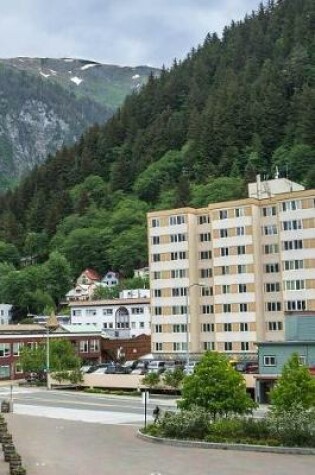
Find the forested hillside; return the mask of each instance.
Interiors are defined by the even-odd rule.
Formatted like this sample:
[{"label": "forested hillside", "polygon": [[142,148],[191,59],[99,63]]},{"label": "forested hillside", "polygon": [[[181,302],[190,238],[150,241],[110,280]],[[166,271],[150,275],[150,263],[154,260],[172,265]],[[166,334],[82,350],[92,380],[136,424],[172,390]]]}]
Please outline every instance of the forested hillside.
[{"label": "forested hillside", "polygon": [[[210,32],[202,45],[192,50],[184,61],[174,63],[170,70],[163,70],[159,79],[152,76],[139,94],[132,94],[111,120],[103,126],[90,128],[73,147],[63,149],[27,177],[16,190],[1,197],[0,235],[3,242],[1,260],[11,261],[5,255],[9,248],[16,251],[14,264],[21,255],[36,255],[44,263],[50,251],[58,251],[58,258],[64,257],[74,277],[86,266],[95,268],[102,273],[110,267],[127,275],[131,275],[132,269],[147,262],[145,215],[148,210],[188,205],[203,206],[210,202],[245,196],[245,184],[259,173],[272,177],[277,167],[280,173],[309,187],[315,187],[315,92],[314,88],[315,72],[315,5],[313,0],[281,0],[263,5],[242,21],[226,27],[221,38]],[[7,268],[0,272],[0,301],[5,299],[2,282],[16,271]],[[23,287],[21,274],[32,273],[37,265],[20,273],[20,288]],[[50,292],[42,281],[37,287],[44,292]]]}]

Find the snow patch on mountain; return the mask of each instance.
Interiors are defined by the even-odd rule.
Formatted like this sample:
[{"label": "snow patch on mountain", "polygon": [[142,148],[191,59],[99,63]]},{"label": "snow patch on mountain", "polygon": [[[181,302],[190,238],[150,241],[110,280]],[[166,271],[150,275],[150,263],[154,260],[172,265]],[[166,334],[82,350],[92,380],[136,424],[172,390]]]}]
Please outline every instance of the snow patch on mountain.
[{"label": "snow patch on mountain", "polygon": [[44,72],[40,71],[40,75],[45,78],[47,78],[51,76],[50,74],[45,74]]},{"label": "snow patch on mountain", "polygon": [[83,80],[83,79],[76,76],[72,77],[69,79],[76,84],[78,86],[80,85]]},{"label": "snow patch on mountain", "polygon": [[131,79],[135,80],[141,77],[139,76],[141,75],[137,74],[131,77],[133,78]]},{"label": "snow patch on mountain", "polygon": [[87,64],[81,67],[80,69],[83,71],[91,68],[96,66],[98,64],[94,63],[89,63],[91,64]]}]

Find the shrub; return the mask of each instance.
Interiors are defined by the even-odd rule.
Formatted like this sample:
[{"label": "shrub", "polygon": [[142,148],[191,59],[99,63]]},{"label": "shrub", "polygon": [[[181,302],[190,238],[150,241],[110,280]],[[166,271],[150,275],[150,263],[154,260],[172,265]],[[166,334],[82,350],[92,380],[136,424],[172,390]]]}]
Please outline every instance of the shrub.
[{"label": "shrub", "polygon": [[206,436],[209,424],[209,416],[203,409],[195,408],[189,411],[183,411],[175,413],[171,412],[166,412],[158,425],[161,436],[169,438],[188,439],[202,439]]},{"label": "shrub", "polygon": [[307,411],[298,405],[296,408],[289,411],[271,411],[268,418],[271,429],[271,433],[280,440],[283,445],[290,446],[315,447],[315,411],[311,410]]}]

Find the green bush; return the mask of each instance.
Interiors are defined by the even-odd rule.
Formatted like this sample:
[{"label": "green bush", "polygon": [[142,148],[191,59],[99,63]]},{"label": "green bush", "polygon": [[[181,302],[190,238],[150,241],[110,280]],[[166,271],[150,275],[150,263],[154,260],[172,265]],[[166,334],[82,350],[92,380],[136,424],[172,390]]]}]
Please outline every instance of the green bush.
[{"label": "green bush", "polygon": [[196,408],[190,411],[172,412],[166,412],[158,424],[160,435],[167,438],[190,439],[198,439],[202,440],[207,434],[209,423],[209,415],[202,409]]},{"label": "green bush", "polygon": [[279,439],[283,445],[288,446],[311,447],[315,447],[315,410],[306,410],[298,406],[290,411],[272,411],[268,418],[273,436]]}]

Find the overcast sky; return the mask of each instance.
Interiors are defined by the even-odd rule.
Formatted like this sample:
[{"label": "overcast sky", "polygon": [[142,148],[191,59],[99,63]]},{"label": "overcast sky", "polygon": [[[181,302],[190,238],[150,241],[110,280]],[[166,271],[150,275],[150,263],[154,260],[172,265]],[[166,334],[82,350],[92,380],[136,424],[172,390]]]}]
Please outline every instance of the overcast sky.
[{"label": "overcast sky", "polygon": [[72,57],[97,60],[104,63],[134,66],[144,64],[159,67],[163,64],[170,66],[174,58],[183,59],[192,47],[202,42],[208,31],[221,33],[224,26],[232,20],[240,19],[257,7],[259,0],[0,0],[0,57],[32,56],[49,57]]}]

